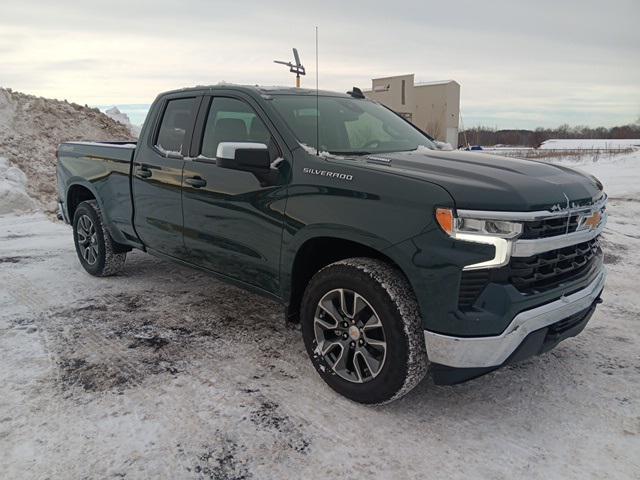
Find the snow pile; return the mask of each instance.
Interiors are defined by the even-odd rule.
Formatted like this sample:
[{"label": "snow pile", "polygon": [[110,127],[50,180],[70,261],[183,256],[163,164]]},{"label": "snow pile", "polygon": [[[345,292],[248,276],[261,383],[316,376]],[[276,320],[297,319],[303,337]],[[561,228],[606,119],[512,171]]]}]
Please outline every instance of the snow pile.
[{"label": "snow pile", "polygon": [[59,143],[77,140],[129,140],[133,137],[127,127],[113,120],[98,110],[72,103],[27,95],[0,87],[0,156],[6,158],[11,165],[19,168],[29,180],[26,184],[26,193],[41,204],[46,211],[55,212],[57,195],[55,170],[56,160],[55,152]]},{"label": "snow pile", "polygon": [[132,124],[129,117],[126,113],[120,111],[117,106],[113,106],[112,108],[106,109],[104,113],[112,119],[126,126],[129,130],[132,136],[138,139],[141,129],[139,125]]},{"label": "snow pile", "polygon": [[20,213],[36,210],[37,206],[36,202],[26,193],[25,189],[27,182],[26,176],[19,168],[10,166],[7,159],[0,157],[0,215]]},{"label": "snow pile", "polygon": [[545,141],[540,145],[539,149],[556,149],[573,150],[596,149],[617,149],[640,148],[640,139],[550,139]]}]

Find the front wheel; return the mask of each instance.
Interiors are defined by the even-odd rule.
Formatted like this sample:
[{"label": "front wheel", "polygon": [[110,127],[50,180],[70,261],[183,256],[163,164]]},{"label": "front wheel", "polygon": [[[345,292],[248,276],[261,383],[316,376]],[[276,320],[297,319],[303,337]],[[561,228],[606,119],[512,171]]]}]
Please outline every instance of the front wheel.
[{"label": "front wheel", "polygon": [[127,251],[122,251],[123,247],[113,241],[104,224],[100,210],[95,200],[81,202],[74,213],[73,224],[74,243],[79,260],[84,269],[92,275],[102,277],[117,274],[124,266]]},{"label": "front wheel", "polygon": [[334,263],[320,270],[311,280],[304,294],[301,311],[302,331],[306,349],[316,369],[325,382],[337,392],[357,402],[369,404],[385,403],[400,398],[421,381],[427,370],[427,358],[421,319],[415,297],[405,277],[397,269],[382,261],[368,258],[353,258]]}]

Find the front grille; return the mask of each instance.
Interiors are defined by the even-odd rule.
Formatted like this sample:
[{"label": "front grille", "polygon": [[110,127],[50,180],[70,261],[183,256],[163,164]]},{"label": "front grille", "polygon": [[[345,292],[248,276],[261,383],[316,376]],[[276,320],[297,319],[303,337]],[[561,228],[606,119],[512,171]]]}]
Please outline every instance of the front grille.
[{"label": "front grille", "polygon": [[601,260],[602,254],[599,242],[599,236],[593,240],[528,257],[512,257],[508,266],[496,269],[490,269],[462,271],[458,302],[460,310],[469,310],[479,297],[486,286],[490,283],[511,284],[522,293],[527,294],[543,293],[557,287],[563,283],[576,280],[590,273],[594,265]]},{"label": "front grille", "polygon": [[590,241],[529,257],[519,258],[513,258],[508,266],[509,272],[509,281],[520,291],[524,293],[537,293],[552,289],[567,281],[579,276],[588,269],[593,261],[601,252],[598,238]]},{"label": "front grille", "polygon": [[575,232],[578,226],[580,215],[572,215],[570,218],[562,217],[552,218],[536,221],[528,221],[523,224],[523,231],[520,238],[525,239],[534,239],[545,238]]}]

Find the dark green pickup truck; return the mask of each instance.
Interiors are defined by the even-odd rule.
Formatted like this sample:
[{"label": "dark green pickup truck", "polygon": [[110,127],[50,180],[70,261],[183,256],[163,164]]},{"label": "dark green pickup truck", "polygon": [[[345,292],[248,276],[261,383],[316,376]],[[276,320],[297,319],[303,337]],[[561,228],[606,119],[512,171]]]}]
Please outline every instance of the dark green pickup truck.
[{"label": "dark green pickup truck", "polygon": [[584,328],[600,299],[605,277],[599,238],[606,221],[606,198],[599,180],[560,166],[468,152],[440,151],[431,138],[385,107],[364,98],[357,89],[347,94],[296,89],[222,85],[178,90],[162,94],[154,102],[137,144],[72,142],[59,145],[57,166],[60,215],[73,226],[75,246],[82,266],[93,276],[112,275],[123,267],[126,254],[132,247],[210,272],[219,277],[283,302],[290,322],[299,322],[308,354],[321,377],[336,391],[360,403],[383,403],[403,396],[430,371],[436,383],[451,384],[474,378],[501,366],[546,351]]}]

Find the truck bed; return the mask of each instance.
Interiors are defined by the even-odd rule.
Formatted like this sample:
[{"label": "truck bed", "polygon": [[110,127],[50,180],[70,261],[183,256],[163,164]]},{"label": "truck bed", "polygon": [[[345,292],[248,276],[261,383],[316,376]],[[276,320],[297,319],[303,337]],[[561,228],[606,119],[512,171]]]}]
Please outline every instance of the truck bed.
[{"label": "truck bed", "polygon": [[123,243],[127,240],[133,241],[138,240],[131,225],[133,209],[130,191],[130,175],[132,162],[136,148],[136,142],[113,141],[109,142],[76,141],[63,143],[59,146],[57,154],[58,162],[58,187],[62,213],[72,222],[72,217],[69,213],[69,206],[73,207],[82,197],[81,189],[89,190],[100,203],[102,213],[108,225],[112,226],[112,235],[115,240]]},{"label": "truck bed", "polygon": [[138,142],[126,141],[93,142],[91,141],[76,141],[74,142],[64,142],[59,147],[59,156],[67,156],[68,154],[96,156],[100,158],[131,162],[132,157]]}]

